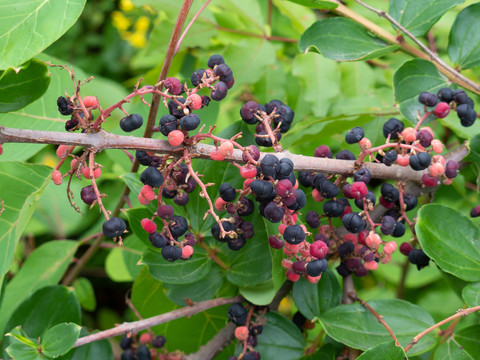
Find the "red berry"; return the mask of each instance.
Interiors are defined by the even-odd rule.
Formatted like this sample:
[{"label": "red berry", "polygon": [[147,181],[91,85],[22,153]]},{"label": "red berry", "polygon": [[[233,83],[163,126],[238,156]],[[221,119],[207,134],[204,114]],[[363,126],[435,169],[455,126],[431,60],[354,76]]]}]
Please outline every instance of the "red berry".
[{"label": "red berry", "polygon": [[138,196],[138,198],[139,202],[143,205],[146,205],[150,203],[151,202],[147,199],[140,193]]},{"label": "red berry", "polygon": [[85,107],[90,108],[96,108],[98,105],[98,100],[96,97],[92,96],[85,96],[87,97],[83,98],[83,102],[85,106]]},{"label": "red berry", "polygon": [[152,340],[152,336],[148,333],[144,333],[140,335],[139,342],[142,344],[147,344],[151,342]]},{"label": "red berry", "polygon": [[174,146],[178,146],[183,143],[184,139],[184,135],[182,131],[178,130],[172,130],[168,135],[168,141],[170,145]]},{"label": "red berry", "polygon": [[225,159],[226,158],[222,155],[220,153],[218,149],[214,149],[210,154],[211,159],[217,161],[221,161]]},{"label": "red berry", "polygon": [[299,280],[301,275],[297,274],[291,270],[287,270],[286,275],[287,279],[293,282],[295,282]]},{"label": "red berry", "polygon": [[450,111],[450,107],[448,103],[444,102],[440,102],[435,106],[434,111],[435,116],[436,116],[439,118],[444,118],[448,115]]},{"label": "red berry", "polygon": [[141,220],[141,225],[144,230],[148,233],[153,233],[156,231],[157,227],[157,225],[151,220],[147,218],[145,218]]},{"label": "red berry", "polygon": [[368,192],[367,185],[363,182],[354,182],[351,186],[349,190],[350,193],[353,199],[361,199],[367,196]]},{"label": "red berry", "polygon": [[183,249],[182,248],[182,253],[181,258],[184,259],[188,259],[192,256],[194,251],[193,247],[189,245],[185,245]]},{"label": "red berry", "polygon": [[321,241],[322,240],[317,240],[312,243],[310,247],[310,254],[314,257],[318,259],[321,259],[325,257],[328,252],[328,247],[325,242]]},{"label": "red berry", "polygon": [[257,170],[255,166],[251,164],[249,164],[242,166],[240,169],[240,174],[243,178],[247,179],[251,179],[255,177],[257,174]]},{"label": "red berry", "polygon": [[56,151],[56,154],[59,159],[62,159],[66,158],[70,151],[69,150],[70,146],[68,145],[59,145]]},{"label": "red berry", "polygon": [[384,250],[383,248],[385,254],[391,254],[395,251],[397,247],[397,243],[395,241],[391,241],[386,244],[385,243]]},{"label": "red berry", "polygon": [[401,244],[399,249],[402,254],[406,256],[408,256],[413,249],[412,245],[409,243],[407,242],[405,242]]}]

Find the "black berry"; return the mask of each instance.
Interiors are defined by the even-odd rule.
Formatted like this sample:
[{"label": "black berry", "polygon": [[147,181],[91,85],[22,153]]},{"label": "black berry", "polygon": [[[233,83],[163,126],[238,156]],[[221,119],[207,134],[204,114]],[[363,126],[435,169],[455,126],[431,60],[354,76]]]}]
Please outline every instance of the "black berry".
[{"label": "black berry", "polygon": [[103,234],[107,237],[112,238],[120,236],[124,233],[126,229],[126,225],[124,221],[120,218],[116,217],[113,217],[103,223],[102,228]]}]

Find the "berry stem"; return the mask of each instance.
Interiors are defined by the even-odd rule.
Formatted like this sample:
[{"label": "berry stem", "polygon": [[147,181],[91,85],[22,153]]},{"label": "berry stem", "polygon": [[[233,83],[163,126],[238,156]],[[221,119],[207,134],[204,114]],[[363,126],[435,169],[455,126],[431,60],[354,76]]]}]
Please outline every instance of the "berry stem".
[{"label": "berry stem", "polygon": [[443,320],[423,331],[414,337],[410,343],[404,348],[405,353],[409,351],[421,338],[433,330],[451,321],[461,317],[465,317],[472,313],[479,311],[480,311],[480,306],[477,306],[465,309],[460,309],[453,315]]}]

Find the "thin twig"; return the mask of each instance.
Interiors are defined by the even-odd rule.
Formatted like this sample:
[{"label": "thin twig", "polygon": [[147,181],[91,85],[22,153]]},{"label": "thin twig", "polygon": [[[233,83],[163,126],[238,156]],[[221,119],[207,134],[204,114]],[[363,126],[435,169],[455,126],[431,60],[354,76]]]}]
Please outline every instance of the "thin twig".
[{"label": "thin twig", "polygon": [[359,302],[364,307],[369,311],[371,312],[373,316],[377,319],[378,322],[382,324],[393,339],[394,339],[396,346],[400,346],[400,345],[397,338],[390,327],[389,326],[385,321],[383,316],[379,314],[366,302],[361,299],[354,293],[348,295],[353,299]]},{"label": "thin twig", "polygon": [[453,315],[443,320],[423,331],[414,337],[410,343],[404,348],[405,353],[409,351],[421,338],[433,330],[453,320],[461,317],[465,317],[474,312],[480,311],[480,306],[475,306],[477,307],[473,307],[465,309],[459,309],[456,314]]},{"label": "thin twig", "polygon": [[480,85],[469,79],[451,67],[440,58],[437,54],[432,51],[410,32],[391,16],[386,12],[382,10],[379,10],[367,4],[360,0],[354,0],[359,4],[371,11],[376,13],[377,15],[386,19],[402,32],[406,35],[422,49],[429,57],[431,61],[437,64],[442,68],[449,74],[455,78],[460,80],[469,85],[467,86],[478,94],[480,93]]},{"label": "thin twig", "polygon": [[193,305],[174,310],[167,313],[134,322],[124,323],[113,328],[86,336],[78,339],[73,348],[104,339],[124,334],[129,332],[136,333],[142,330],[177,319],[188,316],[192,316],[203,311],[216,307],[241,301],[243,299],[240,295],[232,298],[221,298],[200,302]]}]

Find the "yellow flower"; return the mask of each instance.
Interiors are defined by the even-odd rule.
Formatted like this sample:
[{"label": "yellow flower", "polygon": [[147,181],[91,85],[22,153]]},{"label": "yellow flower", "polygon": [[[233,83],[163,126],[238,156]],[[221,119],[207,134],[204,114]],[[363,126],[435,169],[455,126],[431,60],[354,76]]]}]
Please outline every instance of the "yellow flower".
[{"label": "yellow flower", "polygon": [[122,31],[126,30],[130,27],[131,23],[131,21],[122,13],[118,11],[113,11],[111,17],[112,15],[113,24],[118,30]]},{"label": "yellow flower", "polygon": [[146,37],[144,32],[135,32],[131,34],[127,39],[128,42],[135,47],[140,48],[145,46],[146,44]]},{"label": "yellow flower", "polygon": [[145,16],[140,16],[136,22],[134,26],[136,31],[141,32],[146,32],[148,29],[150,20]]},{"label": "yellow flower", "polygon": [[121,0],[119,6],[121,10],[127,12],[131,11],[134,7],[134,6],[131,1],[132,0]]}]

